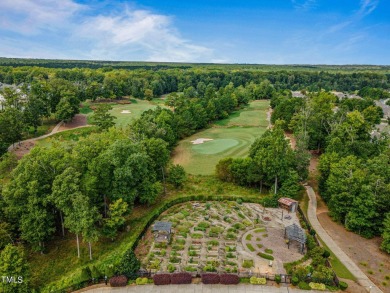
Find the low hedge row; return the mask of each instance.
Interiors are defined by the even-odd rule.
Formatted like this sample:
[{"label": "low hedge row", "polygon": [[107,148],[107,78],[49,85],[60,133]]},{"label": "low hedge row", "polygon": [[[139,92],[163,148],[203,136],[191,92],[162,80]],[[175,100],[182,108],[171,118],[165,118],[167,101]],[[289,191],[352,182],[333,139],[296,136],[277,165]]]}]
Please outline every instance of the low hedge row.
[{"label": "low hedge row", "polygon": [[220,277],[220,283],[226,285],[231,285],[238,284],[240,283],[240,279],[238,275],[232,274],[221,274]]},{"label": "low hedge row", "polygon": [[182,273],[177,273],[171,274],[171,284],[191,284],[192,282],[192,276],[190,273],[186,273],[184,272]]},{"label": "low hedge row", "polygon": [[[184,284],[190,284],[192,281],[192,277],[190,273],[177,273],[169,274],[164,273],[160,274],[155,274],[153,277],[154,285]],[[201,275],[202,283],[205,284],[218,284],[220,283],[226,285],[234,285],[240,283],[240,279],[238,275],[232,274],[223,274],[209,273],[205,273]]]},{"label": "low hedge row", "polygon": [[170,275],[172,274],[157,274],[153,276],[153,280],[155,285],[167,285],[171,283],[171,279]]},{"label": "low hedge row", "polygon": [[274,260],[274,257],[271,255],[265,253],[259,252],[257,255],[265,259],[272,260]]},{"label": "low hedge row", "polygon": [[127,285],[127,281],[128,281],[127,277],[123,275],[119,276],[115,276],[111,278],[110,278],[109,282],[111,287],[123,287]]},{"label": "low hedge row", "polygon": [[203,284],[219,284],[220,282],[220,276],[218,274],[208,273],[207,274],[203,274],[201,275],[201,279]]}]

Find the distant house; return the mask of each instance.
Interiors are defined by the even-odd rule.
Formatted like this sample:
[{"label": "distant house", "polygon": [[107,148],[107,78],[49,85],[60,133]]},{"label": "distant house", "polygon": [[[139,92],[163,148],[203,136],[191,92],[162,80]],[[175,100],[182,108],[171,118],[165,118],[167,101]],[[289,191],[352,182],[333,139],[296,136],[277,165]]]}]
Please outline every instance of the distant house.
[{"label": "distant house", "polygon": [[172,230],[172,223],[168,222],[157,221],[153,226],[152,229],[152,231],[154,235],[155,242],[169,242],[171,238]]},{"label": "distant house", "polygon": [[298,201],[294,200],[290,198],[284,197],[283,197],[278,200],[279,206],[279,207],[287,210],[290,212],[296,212],[298,208]]}]

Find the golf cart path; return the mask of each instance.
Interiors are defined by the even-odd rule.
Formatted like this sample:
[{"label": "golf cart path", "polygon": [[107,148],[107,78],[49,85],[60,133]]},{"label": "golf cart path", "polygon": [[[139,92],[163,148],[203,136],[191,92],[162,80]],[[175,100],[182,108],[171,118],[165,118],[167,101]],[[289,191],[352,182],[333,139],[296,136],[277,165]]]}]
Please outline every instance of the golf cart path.
[{"label": "golf cart path", "polygon": [[64,124],[64,121],[61,121],[56,125],[50,133],[43,135],[37,137],[31,138],[17,142],[16,142],[8,147],[8,151],[11,152],[21,144],[23,143],[34,142],[38,140],[43,139],[50,136],[54,135],[54,134],[62,132],[79,128],[88,127],[93,126],[91,125],[85,125],[79,126],[72,128],[67,129],[59,130]]},{"label": "golf cart path", "polygon": [[383,293],[361,270],[346,254],[333,240],[327,233],[318,221],[316,213],[317,207],[317,202],[315,193],[311,186],[305,185],[306,190],[309,198],[309,204],[307,213],[308,215],[308,219],[314,229],[319,237],[324,241],[329,248],[349,270],[354,276],[357,280],[359,284],[363,286],[368,292],[375,293]]}]

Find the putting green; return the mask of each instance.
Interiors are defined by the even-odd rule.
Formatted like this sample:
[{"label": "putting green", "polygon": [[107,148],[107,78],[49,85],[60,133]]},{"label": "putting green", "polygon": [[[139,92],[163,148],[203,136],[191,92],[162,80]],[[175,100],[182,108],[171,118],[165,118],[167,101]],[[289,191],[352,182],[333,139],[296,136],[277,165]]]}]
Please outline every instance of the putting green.
[{"label": "putting green", "polygon": [[238,140],[232,139],[218,139],[211,141],[207,141],[201,144],[193,145],[192,149],[198,153],[207,155],[210,154],[216,154],[224,151],[239,144]]}]

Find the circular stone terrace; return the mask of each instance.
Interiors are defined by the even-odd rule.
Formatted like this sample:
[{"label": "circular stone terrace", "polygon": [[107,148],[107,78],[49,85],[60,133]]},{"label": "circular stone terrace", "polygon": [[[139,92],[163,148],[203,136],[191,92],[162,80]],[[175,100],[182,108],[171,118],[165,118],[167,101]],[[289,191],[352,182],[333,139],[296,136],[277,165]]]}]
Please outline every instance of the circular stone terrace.
[{"label": "circular stone terrace", "polygon": [[[231,201],[211,202],[190,202],[173,206],[162,214],[156,221],[168,222],[172,224],[170,237],[159,237],[156,231],[152,232],[152,225],[148,230],[145,236],[136,249],[136,254],[141,260],[143,268],[155,272],[172,272],[183,271],[198,273],[206,271],[215,272],[278,274],[286,274],[283,263],[299,260],[303,256],[299,252],[299,245],[291,242],[289,249],[284,238],[285,232],[285,227],[295,224],[299,225],[299,221],[295,213],[288,213],[287,211],[275,208],[263,208],[260,204],[246,203],[241,204]],[[167,243],[164,239],[171,239]]]}]

